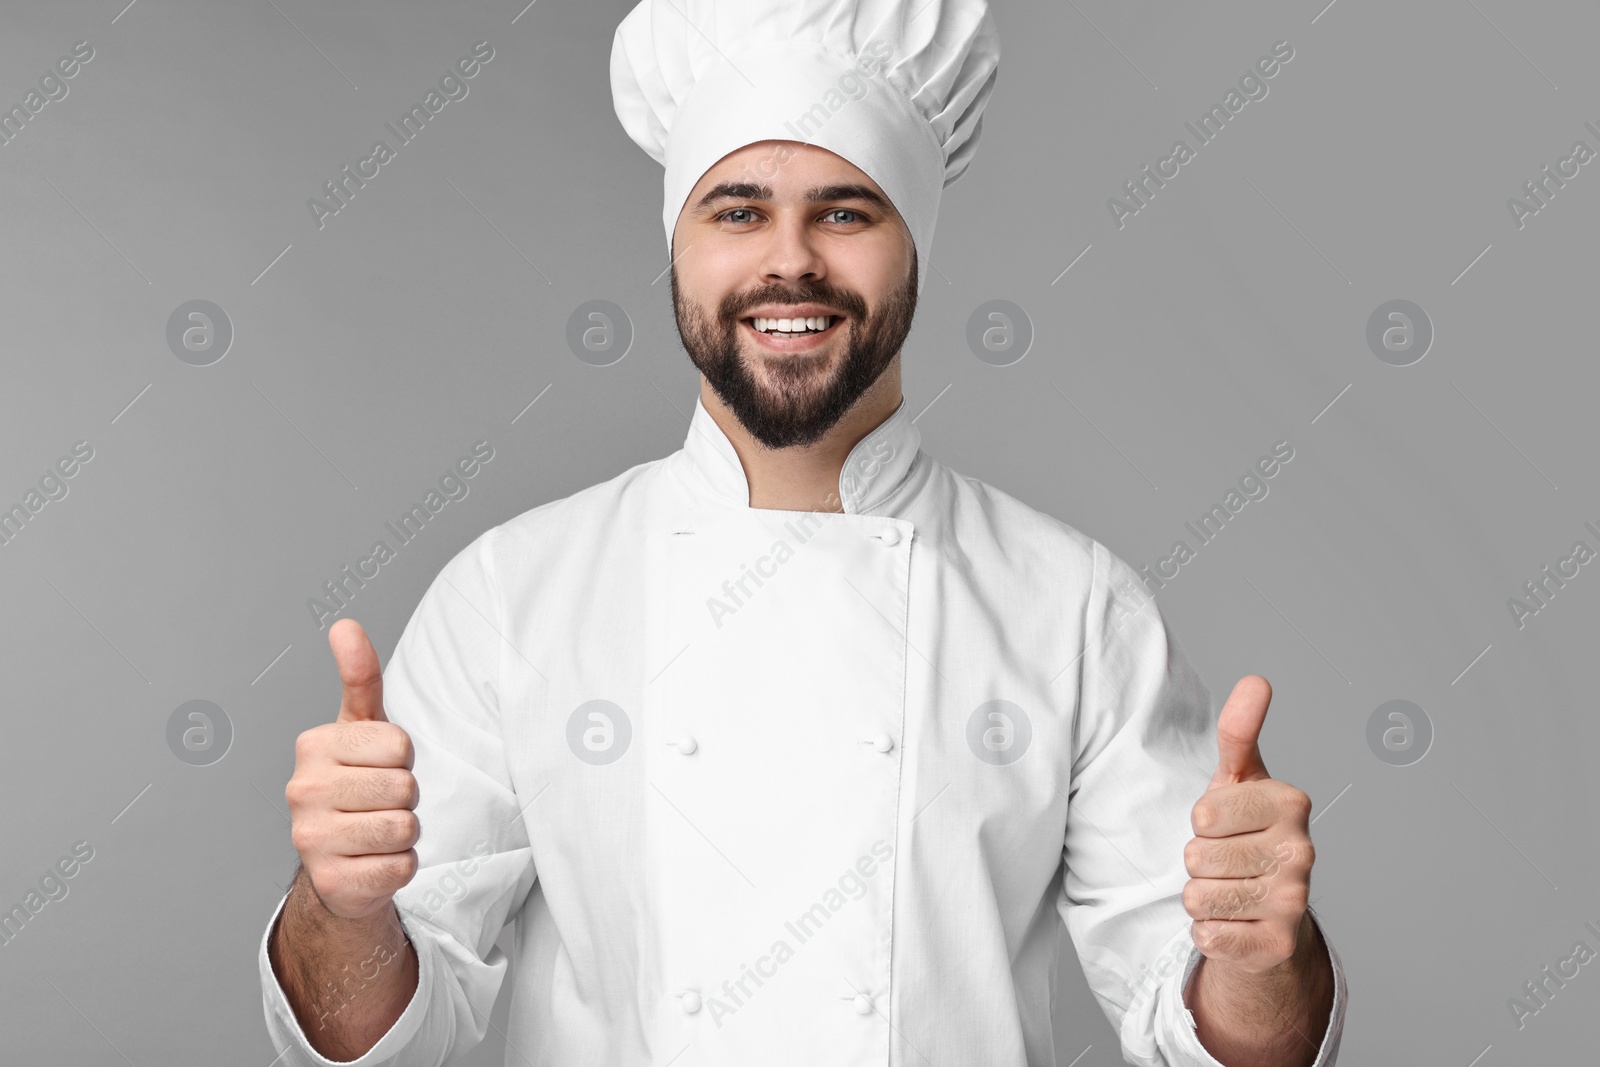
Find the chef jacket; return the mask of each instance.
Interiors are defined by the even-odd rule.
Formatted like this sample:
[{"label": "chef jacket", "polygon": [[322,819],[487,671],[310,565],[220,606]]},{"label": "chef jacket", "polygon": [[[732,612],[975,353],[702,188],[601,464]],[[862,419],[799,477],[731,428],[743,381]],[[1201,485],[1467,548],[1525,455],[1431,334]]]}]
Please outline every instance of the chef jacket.
[{"label": "chef jacket", "polygon": [[[697,400],[683,449],[493,527],[452,558],[427,589],[383,672],[385,711],[414,741],[419,871],[393,898],[420,965],[416,993],[389,1031],[354,1064],[438,1065],[482,1041],[506,971],[512,970],[507,1065],[963,1065],[1048,1067],[1079,1048],[1056,1049],[1051,1026],[1061,915],[1090,986],[1131,1064],[1212,1067],[1181,994],[1200,957],[1182,901],[1191,812],[1217,765],[1216,724],[1208,693],[1133,570],[1091,537],[927,456],[903,403],[850,451],[839,477],[840,512],[751,508],[744,469],[727,437]],[[285,1065],[323,1065],[273,974],[266,949],[280,900],[258,953],[266,1024]],[[1315,1065],[1335,1064],[1346,1000],[1345,974],[1330,940],[1336,994]],[[387,961],[368,958],[341,983],[351,998]],[[515,919],[509,956],[495,942]]]}]

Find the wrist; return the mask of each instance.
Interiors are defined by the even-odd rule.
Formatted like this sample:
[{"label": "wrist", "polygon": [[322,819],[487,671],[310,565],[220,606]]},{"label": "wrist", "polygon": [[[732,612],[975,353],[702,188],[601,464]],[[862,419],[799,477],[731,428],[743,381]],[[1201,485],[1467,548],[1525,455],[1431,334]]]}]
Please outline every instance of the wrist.
[{"label": "wrist", "polygon": [[392,897],[385,900],[384,905],[363,916],[347,917],[332,911],[317,891],[309,875],[301,868],[291,886],[289,897],[284,907],[285,912],[292,915],[294,925],[315,929],[319,937],[342,945],[368,942],[378,933],[387,929],[404,936]]}]

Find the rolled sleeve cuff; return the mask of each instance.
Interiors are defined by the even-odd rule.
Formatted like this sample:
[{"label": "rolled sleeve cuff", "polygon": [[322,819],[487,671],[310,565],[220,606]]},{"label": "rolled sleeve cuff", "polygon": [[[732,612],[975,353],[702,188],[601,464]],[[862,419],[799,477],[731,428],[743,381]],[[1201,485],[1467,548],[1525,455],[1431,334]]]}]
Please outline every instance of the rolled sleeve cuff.
[{"label": "rolled sleeve cuff", "polygon": [[[1184,1005],[1183,992],[1204,955],[1191,945],[1187,966],[1168,980],[1159,997],[1156,1010],[1156,1032],[1159,1045],[1169,1067],[1227,1067],[1211,1055],[1199,1039],[1193,1013]],[[1319,916],[1313,912],[1312,919],[1328,950],[1334,978],[1334,996],[1327,1029],[1320,1043],[1317,1056],[1312,1067],[1332,1067],[1337,1061],[1347,998],[1346,980],[1340,957]],[[1184,940],[1190,937],[1187,927],[1181,936]]]},{"label": "rolled sleeve cuff", "polygon": [[275,1050],[282,1050],[276,1064],[285,1067],[377,1067],[388,1062],[408,1045],[421,1029],[426,1009],[432,998],[436,962],[425,932],[402,909],[398,909],[403,929],[416,952],[419,966],[418,985],[405,1010],[373,1047],[356,1060],[336,1061],[323,1056],[312,1047],[273,969],[268,952],[268,943],[287,899],[286,895],[279,902],[266,928],[259,951],[259,964],[267,1028]]}]

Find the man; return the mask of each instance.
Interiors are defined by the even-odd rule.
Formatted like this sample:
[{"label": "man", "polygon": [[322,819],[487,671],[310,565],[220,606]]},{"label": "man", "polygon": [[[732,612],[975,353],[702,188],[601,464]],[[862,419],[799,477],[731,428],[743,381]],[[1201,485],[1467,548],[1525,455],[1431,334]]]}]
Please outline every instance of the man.
[{"label": "man", "polygon": [[[901,395],[901,358],[941,191],[970,161],[999,58],[996,30],[982,0],[858,3],[644,0],[619,28],[611,62],[616,110],[631,136],[666,165],[665,213],[678,331],[703,380],[683,450],[492,528],[450,561],[422,599],[384,672],[359,626],[343,620],[329,634],[345,689],[338,720],[302,733],[287,794],[302,868],[263,936],[260,962],[268,1027],[287,1064],[437,1064],[480,1041],[507,969],[513,969],[508,1064],[1054,1064],[1051,1005],[1060,915],[1129,1064],[1333,1065],[1343,1024],[1344,973],[1307,905],[1312,856],[1306,794],[1267,775],[1257,744],[1270,693],[1264,678],[1245,677],[1214,721],[1208,693],[1129,566],[1084,534],[928,457]],[[510,958],[494,941],[516,919]]]}]

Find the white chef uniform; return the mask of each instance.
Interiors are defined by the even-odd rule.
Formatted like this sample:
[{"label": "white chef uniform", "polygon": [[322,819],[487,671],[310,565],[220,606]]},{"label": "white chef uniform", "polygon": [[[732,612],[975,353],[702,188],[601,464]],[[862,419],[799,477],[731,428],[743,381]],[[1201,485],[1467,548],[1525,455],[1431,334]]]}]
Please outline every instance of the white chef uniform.
[{"label": "white chef uniform", "polygon": [[[507,1065],[906,1067],[930,1064],[1048,1067],[1080,1047],[1055,1048],[1051,1017],[1061,915],[1128,1064],[1216,1067],[1186,1018],[1181,991],[1199,960],[1181,898],[1192,804],[1204,793],[1217,759],[1212,701],[1132,569],[1092,538],[922,453],[905,403],[851,450],[838,483],[844,513],[752,509],[735,449],[698,400],[683,449],[490,529],[449,561],[422,598],[384,671],[386,712],[414,741],[420,871],[394,899],[421,966],[417,993],[390,1031],[355,1064],[436,1065],[482,1040],[507,969],[512,972]],[[268,1029],[286,1067],[334,1063],[312,1051],[268,963],[264,935],[259,960]],[[1337,994],[1316,1065],[1335,1063],[1347,997],[1344,973],[1330,940]],[[494,943],[516,919],[510,958]]]}]

